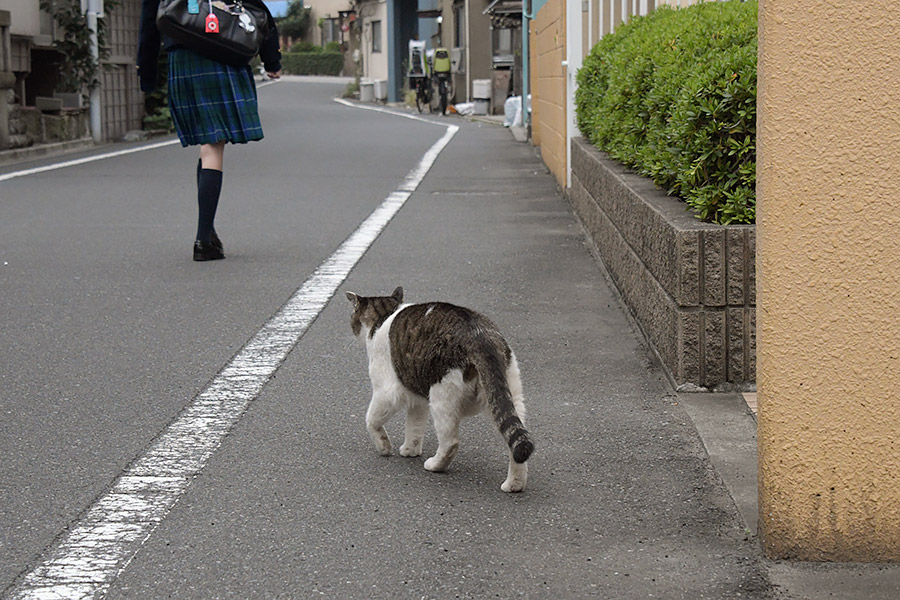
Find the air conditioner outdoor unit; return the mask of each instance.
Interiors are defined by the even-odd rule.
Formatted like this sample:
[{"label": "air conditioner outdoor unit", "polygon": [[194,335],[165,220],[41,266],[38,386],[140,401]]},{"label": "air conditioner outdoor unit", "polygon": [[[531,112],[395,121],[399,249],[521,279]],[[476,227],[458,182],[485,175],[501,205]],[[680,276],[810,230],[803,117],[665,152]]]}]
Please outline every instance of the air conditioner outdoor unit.
[{"label": "air conditioner outdoor unit", "polygon": [[465,73],[465,48],[450,48],[451,73]]}]

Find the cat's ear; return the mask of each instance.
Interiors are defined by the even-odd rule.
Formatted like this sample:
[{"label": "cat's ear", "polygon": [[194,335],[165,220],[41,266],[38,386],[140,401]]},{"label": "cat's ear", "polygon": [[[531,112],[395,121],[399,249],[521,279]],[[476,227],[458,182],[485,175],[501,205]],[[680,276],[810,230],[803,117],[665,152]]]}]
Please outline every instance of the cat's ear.
[{"label": "cat's ear", "polygon": [[397,301],[398,303],[402,303],[403,301],[403,288],[399,286],[393,292],[391,297]]},{"label": "cat's ear", "polygon": [[354,305],[354,309],[359,307],[360,301],[359,296],[352,292],[346,292],[347,299]]}]

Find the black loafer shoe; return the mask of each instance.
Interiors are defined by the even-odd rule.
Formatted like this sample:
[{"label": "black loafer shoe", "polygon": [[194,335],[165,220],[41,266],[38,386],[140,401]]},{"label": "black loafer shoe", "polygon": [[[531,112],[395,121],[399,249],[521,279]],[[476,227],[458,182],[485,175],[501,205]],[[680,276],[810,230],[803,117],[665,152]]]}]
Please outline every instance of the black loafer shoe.
[{"label": "black loafer shoe", "polygon": [[223,259],[225,258],[224,253],[211,242],[204,242],[197,239],[194,244],[193,255],[193,261],[205,261]]},{"label": "black loafer shoe", "polygon": [[215,231],[212,231],[210,237],[210,243],[220,251],[218,252],[224,253],[224,249],[223,244]]}]

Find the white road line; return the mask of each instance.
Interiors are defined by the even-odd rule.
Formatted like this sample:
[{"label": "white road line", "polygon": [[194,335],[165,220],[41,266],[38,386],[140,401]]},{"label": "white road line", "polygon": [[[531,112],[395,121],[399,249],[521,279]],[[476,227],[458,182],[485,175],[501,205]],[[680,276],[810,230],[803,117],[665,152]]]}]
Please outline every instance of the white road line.
[{"label": "white road line", "polygon": [[71,529],[41,564],[24,576],[12,590],[11,599],[77,599],[102,597],[172,508],[261,390],[324,307],[353,268],[418,186],[437,158],[459,129],[452,124],[401,183],[338,249],[302,285],[281,309],[238,353],[155,441],[148,451],[134,462]]},{"label": "white road line", "polygon": [[138,147],[71,160],[20,171],[17,171],[5,174],[0,174],[0,182],[6,181],[16,178],[88,163],[158,148],[180,143],[178,139],[163,141]]},{"label": "white road line", "polygon": [[[416,114],[402,112],[376,105],[363,104],[349,101],[345,99],[335,98],[336,102],[352,107],[389,114],[395,116],[399,116],[435,125],[443,125],[443,124],[423,117]],[[451,125],[447,127],[454,127],[458,130],[457,126]]]}]

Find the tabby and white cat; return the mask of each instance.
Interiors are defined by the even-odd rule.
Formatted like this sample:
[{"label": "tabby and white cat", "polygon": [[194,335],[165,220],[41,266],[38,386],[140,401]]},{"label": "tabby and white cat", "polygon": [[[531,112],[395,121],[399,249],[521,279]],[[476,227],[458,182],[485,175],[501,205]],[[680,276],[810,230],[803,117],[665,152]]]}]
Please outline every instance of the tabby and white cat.
[{"label": "tabby and white cat", "polygon": [[508,475],[501,487],[504,492],[517,492],[525,489],[527,478],[527,461],[534,447],[523,421],[525,413],[521,383],[516,358],[497,328],[485,317],[471,310],[445,303],[403,304],[403,290],[399,286],[390,297],[362,297],[348,291],[347,297],[355,306],[350,325],[355,336],[365,339],[373,392],[366,418],[367,427],[378,451],[385,456],[392,454],[392,446],[384,427],[389,418],[404,407],[407,412],[404,443],[400,448],[401,456],[420,456],[429,408],[439,442],[436,454],[424,462],[428,471],[445,471],[456,454],[459,444],[458,431],[461,417],[476,415],[487,407],[509,448]]}]

